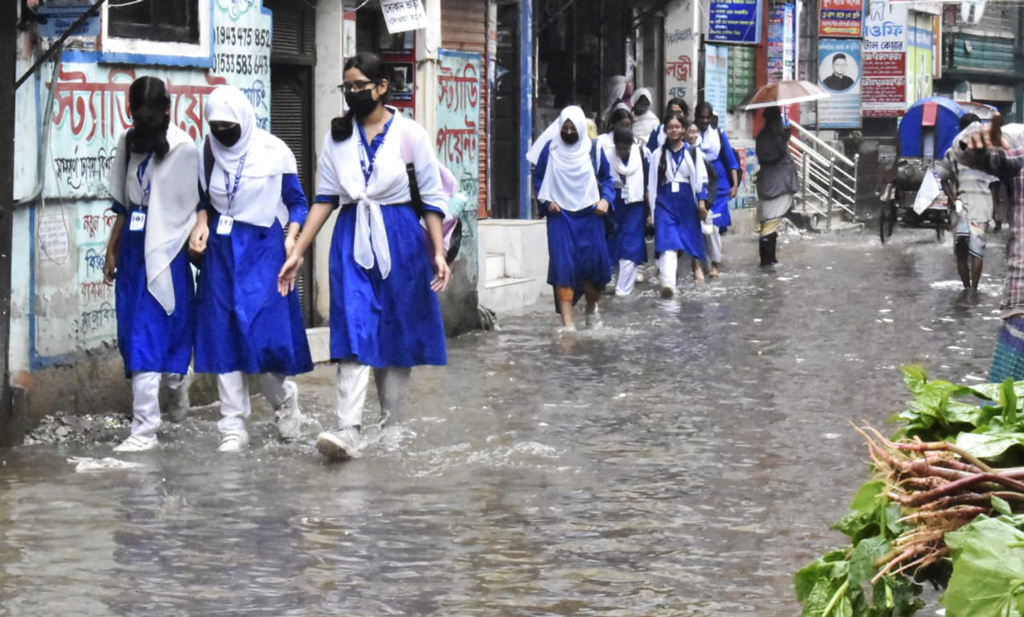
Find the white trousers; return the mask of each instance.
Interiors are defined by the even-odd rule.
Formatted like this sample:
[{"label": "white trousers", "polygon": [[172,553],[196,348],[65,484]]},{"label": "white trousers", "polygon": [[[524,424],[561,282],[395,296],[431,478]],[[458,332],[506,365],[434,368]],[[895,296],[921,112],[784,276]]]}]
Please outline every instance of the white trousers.
[{"label": "white trousers", "polygon": [[678,256],[678,251],[673,250],[662,252],[658,259],[658,265],[660,282],[662,287],[669,287],[675,289],[677,282]]},{"label": "white trousers", "polygon": [[722,259],[721,247],[722,245],[721,235],[718,226],[713,225],[711,234],[703,234],[706,257],[710,264],[716,264],[721,263]]},{"label": "white trousers", "polygon": [[[363,408],[367,394],[371,367],[355,362],[349,361],[338,363],[336,382],[337,394],[337,413],[339,428],[344,428],[362,425]],[[397,421],[401,419],[411,376],[411,368],[386,368],[373,370],[381,411],[391,421]]]},{"label": "white trousers", "polygon": [[172,390],[177,390],[185,384],[184,376],[170,373],[164,374],[157,372],[136,372],[132,373],[131,379],[133,396],[133,418],[131,434],[148,439],[156,436],[157,431],[161,424],[161,412],[159,402],[159,392],[162,381]]},{"label": "white trousers", "polygon": [[[217,375],[222,418],[218,423],[218,428],[222,434],[239,434],[245,432],[245,421],[251,414],[249,375],[242,372],[232,372]],[[275,411],[282,406],[295,387],[287,382],[284,374],[268,373],[259,375],[262,392]]]},{"label": "white trousers", "polygon": [[634,262],[627,260],[620,260],[618,278],[616,286],[616,295],[621,296],[629,295],[633,292],[639,267]]}]

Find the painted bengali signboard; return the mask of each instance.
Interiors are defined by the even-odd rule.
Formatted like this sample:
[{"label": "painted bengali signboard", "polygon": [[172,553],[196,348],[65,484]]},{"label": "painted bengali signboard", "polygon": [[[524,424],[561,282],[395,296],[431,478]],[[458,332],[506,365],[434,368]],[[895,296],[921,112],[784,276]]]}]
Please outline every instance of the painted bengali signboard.
[{"label": "painted bengali signboard", "polygon": [[[198,143],[207,133],[205,106],[208,95],[220,84],[239,86],[254,106],[258,127],[270,129],[270,71],[271,17],[257,0],[216,0],[213,16],[213,67],[209,69],[166,68],[160,65],[143,66],[100,64],[89,62],[65,62],[57,76],[51,120],[53,124],[45,196],[64,199],[60,206],[32,210],[38,268],[31,303],[36,326],[31,349],[32,363],[69,353],[75,343],[86,347],[114,338],[116,321],[113,287],[103,283],[106,241],[116,219],[110,208],[106,179],[119,136],[131,127],[127,96],[130,85],[138,76],[149,75],[165,80],[171,100],[170,120]],[[62,311],[50,311],[57,297]]]},{"label": "painted bengali signboard", "polygon": [[56,88],[53,113],[52,170],[46,185],[47,195],[65,198],[103,197],[107,196],[106,177],[119,136],[131,127],[127,96],[130,85],[138,76],[147,75],[163,79],[167,85],[171,100],[171,121],[198,142],[206,133],[205,105],[207,96],[219,85],[230,84],[243,90],[254,107],[259,128],[269,129],[271,17],[252,4],[245,13],[221,8],[219,1],[214,26],[214,66],[210,71],[105,65],[89,63],[66,63],[61,67]]},{"label": "painted bengali signboard", "polygon": [[906,31],[908,12],[906,4],[892,3],[887,0],[868,0],[868,9],[864,24],[863,57],[863,73],[862,112],[865,117],[901,117],[907,105],[906,68]]},{"label": "painted bengali signboard", "polygon": [[859,128],[861,124],[861,41],[852,39],[820,39],[818,47],[819,77],[819,86],[832,96],[818,101],[818,127],[823,128]]},{"label": "painted bengali signboard", "polygon": [[761,0],[742,0],[720,1],[711,0],[709,12],[709,28],[707,40],[712,42],[756,44],[760,42],[761,25]]},{"label": "painted bengali signboard", "polygon": [[906,75],[905,54],[901,52],[865,52],[863,56],[863,76],[862,85],[863,113],[865,117],[889,117],[902,115],[905,107],[906,95]]},{"label": "painted bengali signboard", "polygon": [[862,37],[863,11],[864,0],[821,0],[821,4],[819,20],[819,37]]},{"label": "painted bengali signboard", "polygon": [[[480,154],[480,122],[482,87],[481,80],[483,60],[481,54],[441,49],[438,56],[437,122],[436,149],[440,164],[448,169],[455,177],[461,193],[465,195],[465,201],[453,200],[452,205],[458,204],[462,211],[451,212],[462,219],[464,238],[476,238],[476,213],[479,200]],[[475,241],[464,241],[460,253],[460,261],[467,249],[473,252],[476,248]],[[475,255],[466,254],[472,258],[475,264]]]}]

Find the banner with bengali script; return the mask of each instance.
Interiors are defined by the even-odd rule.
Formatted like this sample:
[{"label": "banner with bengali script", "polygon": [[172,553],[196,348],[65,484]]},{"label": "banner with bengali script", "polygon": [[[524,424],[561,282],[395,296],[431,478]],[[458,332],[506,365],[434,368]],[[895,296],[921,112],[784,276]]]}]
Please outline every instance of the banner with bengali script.
[{"label": "banner with bengali script", "polygon": [[[460,190],[466,197],[463,212],[452,212],[463,220],[464,237],[475,238],[476,215],[479,199],[481,129],[482,59],[481,54],[441,49],[438,56],[437,120],[436,149],[440,164],[448,169],[455,177]],[[463,242],[461,253],[476,251],[476,241]]]},{"label": "banner with bengali script", "polygon": [[862,32],[864,0],[821,0],[819,23],[819,37],[862,37]]},{"label": "banner with bengali script", "polygon": [[819,77],[819,84],[831,97],[818,101],[818,127],[823,128],[860,128],[861,121],[861,41],[853,39],[820,39],[818,47]]},{"label": "banner with bengali script", "polygon": [[907,105],[907,82],[906,47],[908,15],[907,4],[893,3],[888,0],[867,0],[867,12],[864,23],[862,112],[865,117],[901,117]]}]

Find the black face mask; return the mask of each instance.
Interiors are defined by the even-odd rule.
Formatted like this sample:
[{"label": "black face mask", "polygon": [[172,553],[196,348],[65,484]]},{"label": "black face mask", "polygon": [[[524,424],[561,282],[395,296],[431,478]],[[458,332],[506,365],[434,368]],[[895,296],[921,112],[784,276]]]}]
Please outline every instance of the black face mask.
[{"label": "black face mask", "polygon": [[566,132],[562,132],[561,137],[564,142],[569,145],[573,145],[579,141],[579,134],[575,132],[570,133]]},{"label": "black face mask", "polygon": [[217,130],[211,130],[211,135],[226,147],[234,146],[239,140],[241,136],[241,126],[236,124],[232,128]]},{"label": "black face mask", "polygon": [[153,153],[160,159],[170,151],[166,136],[170,121],[169,115],[164,115],[162,119],[152,124],[136,122],[132,131],[131,142],[130,146],[132,151],[139,153]]},{"label": "black face mask", "polygon": [[373,99],[372,88],[344,94],[345,100],[350,110],[354,113],[356,117],[361,119],[366,117],[372,113],[378,106],[381,101]]}]

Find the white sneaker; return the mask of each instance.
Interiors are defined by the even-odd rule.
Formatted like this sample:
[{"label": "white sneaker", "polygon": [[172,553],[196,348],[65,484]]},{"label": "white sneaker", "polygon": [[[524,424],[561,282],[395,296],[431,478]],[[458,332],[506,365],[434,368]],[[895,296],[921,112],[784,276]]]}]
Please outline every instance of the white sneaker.
[{"label": "white sneaker", "polygon": [[636,275],[635,283],[644,283],[645,281],[645,277],[642,271],[638,271]]},{"label": "white sneaker", "polygon": [[354,426],[345,428],[337,432],[323,432],[318,435],[316,445],[319,452],[330,461],[343,461],[353,458],[361,457],[362,453],[359,427]]},{"label": "white sneaker", "polygon": [[595,310],[586,312],[585,317],[585,323],[588,328],[596,328],[602,325],[602,320],[599,308],[595,306]]},{"label": "white sneaker", "polygon": [[287,381],[286,386],[290,391],[290,393],[281,406],[274,414],[275,423],[278,429],[280,439],[287,441],[297,439],[301,434],[301,429],[302,425],[305,420],[305,416],[300,411],[297,400],[298,390],[297,384],[291,381]]},{"label": "white sneaker", "polygon": [[249,437],[248,433],[244,431],[240,433],[227,433],[222,435],[218,449],[219,452],[231,453],[240,451],[248,445],[249,441]]},{"label": "white sneaker", "polygon": [[124,441],[113,448],[113,452],[141,452],[150,450],[156,447],[159,442],[156,436],[148,438],[135,435],[131,435]]},{"label": "white sneaker", "polygon": [[167,420],[172,423],[181,423],[187,416],[190,409],[190,401],[189,390],[192,384],[194,378],[194,374],[190,366],[187,372],[182,378],[178,386],[170,388],[171,394],[167,411]]}]

